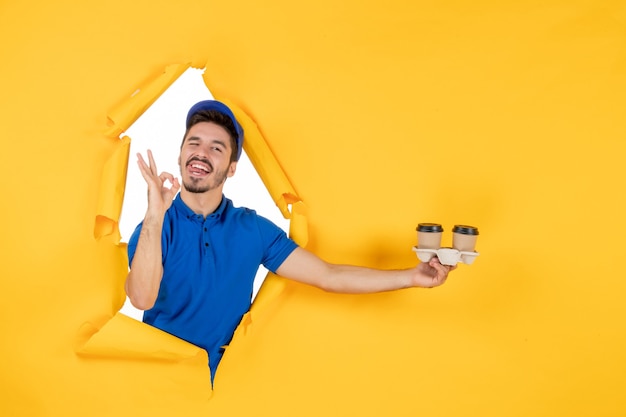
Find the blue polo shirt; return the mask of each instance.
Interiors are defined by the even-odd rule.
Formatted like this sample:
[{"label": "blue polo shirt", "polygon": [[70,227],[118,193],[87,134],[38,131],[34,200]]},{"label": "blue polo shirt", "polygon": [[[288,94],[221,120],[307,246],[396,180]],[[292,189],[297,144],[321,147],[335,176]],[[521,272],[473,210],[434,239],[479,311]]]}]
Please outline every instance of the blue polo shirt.
[{"label": "blue polo shirt", "polygon": [[[255,275],[260,264],[274,273],[297,246],[279,227],[250,209],[233,207],[232,201],[223,196],[221,204],[216,211],[205,218],[193,212],[183,201],[179,193],[165,215],[162,234],[162,258],[164,271],[157,299],[153,308],[144,312],[142,321],[205,349],[208,353],[212,379],[223,354],[223,347],[229,343],[242,317],[250,309]],[[128,242],[129,263],[132,264],[142,224],[139,224]]]}]

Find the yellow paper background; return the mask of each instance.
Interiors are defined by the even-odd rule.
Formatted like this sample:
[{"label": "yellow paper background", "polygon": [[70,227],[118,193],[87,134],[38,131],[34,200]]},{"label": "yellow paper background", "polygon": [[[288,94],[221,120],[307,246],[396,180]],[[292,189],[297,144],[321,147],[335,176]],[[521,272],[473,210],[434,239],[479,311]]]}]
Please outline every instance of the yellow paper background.
[{"label": "yellow paper background", "polygon": [[[626,414],[626,328],[622,263],[626,231],[624,186],[626,62],[626,8],[622,1],[465,2],[359,1],[302,3],[287,1],[257,2],[4,2],[0,5],[2,126],[1,182],[3,186],[0,291],[1,415],[257,415],[617,416]],[[479,256],[472,266],[461,265],[443,288],[358,296],[334,295],[273,277],[240,327],[219,368],[213,392],[201,352],[116,313],[124,303],[125,248],[117,242],[115,208],[103,195],[104,173],[124,145],[111,128],[112,115],[147,83],[186,65],[206,67],[205,80],[213,95],[230,102],[258,126],[258,143],[265,144],[304,207],[308,248],[329,261],[395,269],[414,265],[415,225],[433,220],[446,226],[445,244],[455,222],[479,226]],[[111,232],[98,234],[98,215]]]}]

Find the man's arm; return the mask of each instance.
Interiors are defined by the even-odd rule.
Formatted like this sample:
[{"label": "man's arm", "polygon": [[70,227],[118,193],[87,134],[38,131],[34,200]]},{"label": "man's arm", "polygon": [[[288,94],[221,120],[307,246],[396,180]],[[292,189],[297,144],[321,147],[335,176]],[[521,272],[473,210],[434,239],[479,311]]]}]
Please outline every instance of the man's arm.
[{"label": "man's arm", "polygon": [[[148,149],[149,166],[138,153],[138,164],[142,175],[148,186],[148,206],[129,273],[126,280],[125,287],[126,292],[133,306],[139,309],[146,310],[152,308],[157,298],[163,273],[161,240],[164,216],[180,186],[177,179],[168,173],[164,172],[159,175],[151,151]],[[164,186],[165,181],[170,181],[172,186],[168,188]]]},{"label": "man's arm", "polygon": [[147,310],[153,307],[157,297],[163,272],[162,258],[161,237],[163,220],[162,216],[147,214],[143,222],[135,253],[132,261],[130,270],[126,280],[125,287],[126,293],[133,306],[141,310]]},{"label": "man's arm", "polygon": [[446,281],[449,272],[457,267],[443,266],[436,257],[425,263],[420,263],[415,268],[402,270],[381,270],[356,266],[331,264],[324,261],[312,253],[302,248],[297,248],[290,254],[276,271],[278,275],[303,283],[315,286],[329,292],[358,294],[359,293],[373,293],[413,287],[420,287],[429,288],[441,285]]}]

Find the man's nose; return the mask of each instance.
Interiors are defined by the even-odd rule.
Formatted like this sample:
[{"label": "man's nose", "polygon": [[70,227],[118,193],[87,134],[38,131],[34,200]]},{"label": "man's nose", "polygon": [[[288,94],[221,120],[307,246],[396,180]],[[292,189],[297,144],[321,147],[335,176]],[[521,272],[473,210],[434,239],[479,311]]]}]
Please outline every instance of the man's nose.
[{"label": "man's nose", "polygon": [[193,154],[193,157],[195,157],[203,159],[208,159],[208,157],[209,153],[207,148],[200,146],[196,148]]}]

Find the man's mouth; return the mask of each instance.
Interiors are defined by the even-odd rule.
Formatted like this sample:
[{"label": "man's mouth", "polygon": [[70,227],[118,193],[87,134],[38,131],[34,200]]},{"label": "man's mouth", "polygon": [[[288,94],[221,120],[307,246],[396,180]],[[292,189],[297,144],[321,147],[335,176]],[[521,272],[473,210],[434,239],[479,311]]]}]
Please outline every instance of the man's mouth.
[{"label": "man's mouth", "polygon": [[202,161],[193,157],[187,164],[187,168],[190,174],[197,176],[203,176],[209,174],[213,171],[212,165],[207,161]]}]

